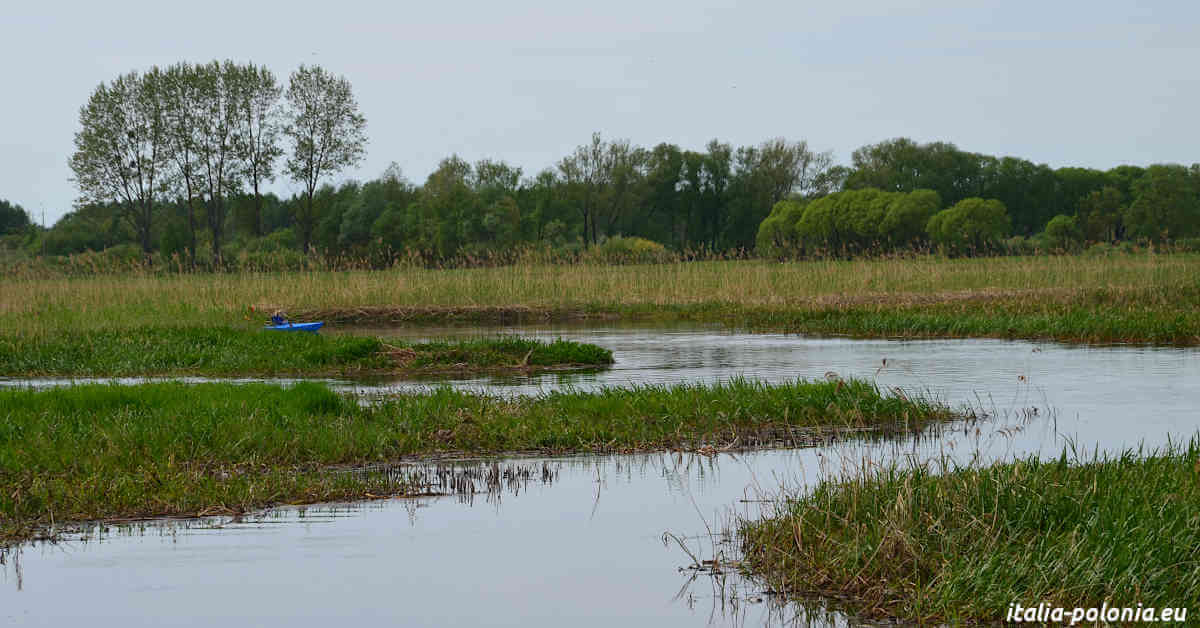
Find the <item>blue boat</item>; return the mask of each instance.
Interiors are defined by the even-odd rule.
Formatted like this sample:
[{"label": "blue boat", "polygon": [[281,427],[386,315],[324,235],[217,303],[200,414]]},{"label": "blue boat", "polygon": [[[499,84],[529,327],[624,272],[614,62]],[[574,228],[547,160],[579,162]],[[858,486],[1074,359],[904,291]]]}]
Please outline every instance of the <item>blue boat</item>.
[{"label": "blue boat", "polygon": [[285,331],[304,331],[316,333],[323,325],[323,321],[304,323],[294,323],[290,322],[278,315],[272,316],[272,323],[264,327],[268,330]]},{"label": "blue boat", "polygon": [[300,323],[292,323],[274,324],[265,326],[266,330],[289,331],[301,331],[316,332],[324,325],[323,321],[318,322]]}]

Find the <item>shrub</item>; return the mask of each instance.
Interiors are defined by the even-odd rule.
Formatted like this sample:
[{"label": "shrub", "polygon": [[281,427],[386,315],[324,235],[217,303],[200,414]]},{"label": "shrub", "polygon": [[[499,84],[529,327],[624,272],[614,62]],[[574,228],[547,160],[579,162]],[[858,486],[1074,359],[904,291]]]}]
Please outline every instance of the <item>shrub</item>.
[{"label": "shrub", "polygon": [[1200,238],[1182,238],[1175,240],[1172,244],[1173,250],[1177,252],[1200,253]]},{"label": "shrub", "polygon": [[794,200],[784,200],[775,204],[769,216],[760,224],[756,240],[756,251],[759,256],[771,258],[782,258],[794,255],[800,251],[801,242],[796,231],[796,225],[803,215],[806,203]]},{"label": "shrub", "polygon": [[866,188],[839,192],[813,201],[804,210],[795,228],[797,238],[805,247],[849,253],[856,253],[882,246],[893,248],[917,245],[923,237],[926,222],[940,206],[940,197],[935,191],[917,190],[911,193],[887,192],[876,189]]},{"label": "shrub", "polygon": [[1048,244],[1053,251],[1076,251],[1083,243],[1083,234],[1078,225],[1075,217],[1060,214],[1055,216],[1047,223],[1044,233]]},{"label": "shrub", "polygon": [[962,253],[978,253],[1000,248],[1001,241],[1010,233],[1011,225],[1005,205],[997,199],[968,198],[961,201],[955,205],[932,216],[927,224],[926,229],[931,240],[951,252]]},{"label": "shrub", "polygon": [[599,245],[587,251],[586,257],[591,261],[602,263],[616,264],[635,263],[659,263],[668,261],[673,257],[662,244],[641,237],[629,237],[615,236],[607,239]]}]

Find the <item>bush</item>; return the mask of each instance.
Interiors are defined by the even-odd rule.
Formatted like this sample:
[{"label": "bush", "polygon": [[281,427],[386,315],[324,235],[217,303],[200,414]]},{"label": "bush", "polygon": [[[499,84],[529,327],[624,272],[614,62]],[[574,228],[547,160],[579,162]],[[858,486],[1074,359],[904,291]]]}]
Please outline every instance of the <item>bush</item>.
[{"label": "bush", "polygon": [[782,258],[794,255],[800,252],[801,244],[799,237],[796,231],[796,225],[802,216],[807,203],[794,200],[784,200],[775,204],[769,216],[760,224],[756,240],[756,252],[760,257],[775,258]]},{"label": "bush", "polygon": [[882,232],[894,246],[910,246],[919,244],[925,237],[925,227],[929,220],[941,207],[941,196],[933,190],[919,190],[906,194],[900,194],[894,198],[888,207],[887,212],[880,227]]},{"label": "bush", "polygon": [[1200,238],[1183,238],[1175,240],[1172,244],[1172,248],[1175,252],[1200,253]]},{"label": "bush", "polygon": [[1046,240],[1051,249],[1057,251],[1075,251],[1083,244],[1083,234],[1078,225],[1075,217],[1060,214],[1055,216],[1048,222],[1044,231]]},{"label": "bush", "polygon": [[1101,242],[1092,245],[1084,250],[1084,255],[1091,257],[1106,257],[1118,255],[1127,255],[1135,252],[1133,244],[1129,242],[1122,242],[1116,245],[1105,242]]},{"label": "bush", "polygon": [[940,195],[928,190],[917,190],[910,193],[886,192],[876,189],[867,188],[840,192],[813,201],[804,210],[795,228],[797,238],[805,247],[818,250],[822,249],[843,253],[856,253],[883,246],[889,249],[919,245],[923,238],[925,223],[940,205]]},{"label": "bush", "polygon": [[298,243],[294,231],[290,228],[283,228],[275,231],[263,237],[252,240],[245,245],[244,250],[249,253],[268,253],[285,250],[298,251]]},{"label": "bush", "polygon": [[980,253],[999,249],[1002,241],[1010,233],[1011,225],[1006,208],[1001,201],[992,199],[970,198],[961,201],[952,207],[937,213],[928,221],[926,229],[930,239],[950,252],[961,253]]},{"label": "bush", "polygon": [[644,238],[615,236],[607,239],[599,245],[587,251],[586,258],[590,261],[613,264],[640,263],[659,263],[670,261],[673,257],[662,244]]}]

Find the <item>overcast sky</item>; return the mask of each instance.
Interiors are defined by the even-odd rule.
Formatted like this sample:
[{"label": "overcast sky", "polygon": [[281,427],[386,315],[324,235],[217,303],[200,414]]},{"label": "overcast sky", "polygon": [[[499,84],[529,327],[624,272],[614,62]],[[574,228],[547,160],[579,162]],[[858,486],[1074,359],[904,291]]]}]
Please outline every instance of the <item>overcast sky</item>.
[{"label": "overcast sky", "polygon": [[[953,142],[965,150],[1023,157],[1056,167],[1200,161],[1200,3],[1192,2],[968,2],[864,1],[743,3],[641,0],[501,2],[288,2],[269,7],[253,0],[191,2],[7,2],[0,23],[4,94],[0,99],[0,195],[53,222],[70,208],[77,194],[67,166],[80,108],[97,85],[135,68],[227,58],[265,64],[283,80],[301,63],[315,63],[350,79],[368,124],[368,156],[362,167],[339,178],[372,179],[395,160],[411,180],[420,183],[442,158],[455,153],[469,160],[500,157],[532,173],[551,165],[595,132],[647,146],[666,141],[697,149],[714,137],[740,146],[780,136],[831,151],[843,164],[860,145],[898,136]],[[298,187],[281,179],[273,189],[287,195]]]}]

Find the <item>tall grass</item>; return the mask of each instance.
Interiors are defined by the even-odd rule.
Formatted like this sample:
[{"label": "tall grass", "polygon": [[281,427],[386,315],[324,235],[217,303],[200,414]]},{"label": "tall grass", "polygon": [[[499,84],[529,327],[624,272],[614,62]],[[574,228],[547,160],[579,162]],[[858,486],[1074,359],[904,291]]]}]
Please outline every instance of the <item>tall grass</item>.
[{"label": "tall grass", "polygon": [[217,509],[238,510],[284,502],[341,499],[386,491],[367,475],[360,485],[329,468],[334,465],[356,465],[440,452],[492,453],[531,450],[556,453],[741,446],[810,437],[815,428],[831,434],[842,428],[917,429],[931,422],[953,418],[949,410],[936,404],[883,395],[864,382],[766,384],[738,381],[717,385],[646,386],[589,393],[556,393],[534,398],[501,398],[442,389],[394,398],[366,407],[319,384],[306,383],[295,386],[161,383],[132,386],[89,385],[40,391],[0,389],[0,536],[26,537],[50,522],[99,518],[192,514]]},{"label": "tall grass", "polygon": [[894,465],[841,480],[826,480],[809,493],[787,498],[776,516],[738,525],[747,566],[774,589],[800,595],[817,594],[841,599],[852,612],[911,621],[1001,622],[1010,604],[1062,606],[1069,609],[1107,606],[1200,607],[1200,522],[1195,509],[1200,500],[1200,441],[1194,439],[1186,446],[1169,446],[1159,452],[1128,451],[1116,456],[1087,457],[1065,451],[1057,460],[1026,459],[983,467],[932,467],[928,465]]},{"label": "tall grass", "polygon": [[503,336],[499,337],[413,343],[400,340],[212,327],[138,327],[116,330],[65,330],[51,334],[0,334],[0,376],[279,375],[354,374],[424,372],[448,369],[467,370],[514,368],[530,369],[578,365],[601,366],[613,363],[612,352],[599,346],[562,340],[551,342]]},{"label": "tall grass", "polygon": [[1144,255],[1101,258],[1059,256],[952,259],[923,256],[883,260],[774,262],[748,260],[637,265],[519,265],[489,268],[440,269],[404,268],[380,271],[154,275],[150,274],[50,279],[14,275],[0,279],[0,325],[6,333],[57,333],[65,329],[122,329],[143,326],[224,326],[244,324],[252,304],[344,320],[388,320],[489,321],[500,315],[536,319],[592,316],[714,320],[736,325],[769,326],[819,332],[910,335],[1018,335],[1083,340],[1200,343],[1200,254]]}]

